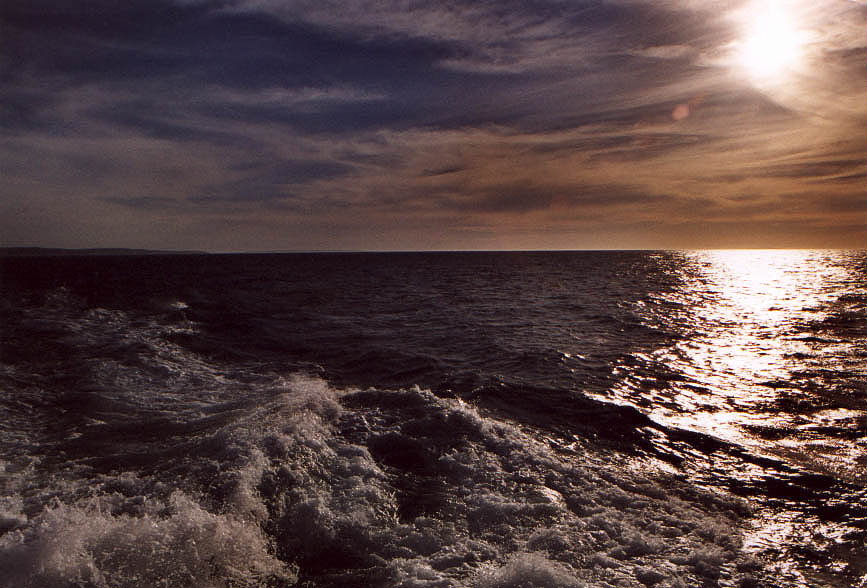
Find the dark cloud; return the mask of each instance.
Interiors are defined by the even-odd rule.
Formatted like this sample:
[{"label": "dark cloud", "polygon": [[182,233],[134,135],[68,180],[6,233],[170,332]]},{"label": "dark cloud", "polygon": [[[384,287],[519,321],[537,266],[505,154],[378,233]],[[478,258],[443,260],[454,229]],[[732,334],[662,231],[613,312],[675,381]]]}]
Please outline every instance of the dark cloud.
[{"label": "dark cloud", "polygon": [[298,160],[289,161],[267,166],[263,173],[257,173],[258,178],[281,184],[304,184],[315,180],[339,178],[350,174],[354,171],[353,167],[339,162],[324,160]]},{"label": "dark cloud", "polygon": [[[16,66],[10,76],[21,90],[34,89],[44,81],[33,77],[57,76],[64,85],[107,81],[135,86],[146,80],[163,79],[172,81],[172,93],[186,88],[188,96],[208,84],[250,90],[275,87],[296,88],[353,85],[373,90],[407,95],[404,99],[393,99],[387,108],[400,118],[400,111],[407,111],[413,101],[441,88],[461,83],[462,74],[438,70],[434,64],[462,53],[459,45],[412,38],[392,39],[361,38],[309,24],[283,22],[267,15],[218,13],[201,6],[182,7],[156,2],[103,6],[98,3],[63,7],[45,2],[39,7],[14,7],[6,10],[4,53]],[[309,115],[311,126],[328,126],[315,118],[339,118],[344,125],[356,118],[386,120],[383,109],[349,105],[345,112],[338,108]],[[253,117],[265,121],[281,121],[278,111],[268,107],[210,104],[210,113],[218,117]],[[163,96],[155,93],[139,97],[139,102],[163,102]],[[301,126],[301,117],[286,116],[285,121]]]},{"label": "dark cloud", "polygon": [[786,178],[817,179],[826,176],[834,176],[862,168],[865,164],[864,159],[847,159],[841,160],[825,159],[820,161],[798,162],[767,166],[761,169],[761,174],[766,176]]},{"label": "dark cloud", "polygon": [[824,183],[853,184],[857,184],[859,186],[867,185],[867,171],[864,172],[852,173],[831,177],[823,177],[817,180],[818,181]]},{"label": "dark cloud", "polygon": [[471,193],[458,198],[445,199],[440,202],[446,209],[477,213],[523,214],[554,209],[566,214],[597,208],[619,208],[627,211],[636,207],[648,206],[669,200],[666,196],[644,192],[632,186],[620,185],[562,185],[539,183],[518,183],[487,188],[476,193]]},{"label": "dark cloud", "polygon": [[4,55],[17,66],[9,77],[52,74],[63,75],[71,83],[92,79],[113,79],[117,76],[132,78],[158,71],[181,71],[188,62],[177,48],[183,37],[178,35],[176,44],[160,47],[159,40],[171,36],[173,30],[182,34],[187,26],[200,22],[201,10],[182,8],[169,3],[133,1],[120,4],[111,2],[64,3],[44,0],[37,2],[4,2],[2,17],[4,28]]},{"label": "dark cloud", "polygon": [[6,19],[4,50],[21,72],[56,73],[75,80],[139,80],[150,77],[184,75],[183,84],[211,82],[240,88],[326,86],[336,83],[357,83],[369,86],[393,86],[397,79],[423,81],[432,64],[457,54],[459,46],[414,39],[360,39],[312,25],[283,22],[267,15],[218,13],[199,7],[182,7],[154,2],[145,4],[115,5],[111,7],[72,4],[78,8],[52,9],[40,14],[32,9],[10,9]]},{"label": "dark cloud", "polygon": [[140,135],[169,141],[190,142],[210,142],[224,145],[240,143],[249,144],[250,140],[232,133],[197,124],[196,120],[184,120],[183,113],[162,110],[154,107],[153,103],[142,103],[135,101],[113,104],[92,109],[88,113],[91,118],[118,127],[136,132]]},{"label": "dark cloud", "polygon": [[[349,175],[355,171],[353,167],[339,162],[323,160],[308,160],[306,161],[293,161],[245,166],[243,175],[239,178],[211,185],[203,189],[201,193],[189,199],[199,205],[224,202],[245,203],[273,203],[304,200],[296,191],[308,184],[321,180],[331,180]],[[335,204],[335,200],[324,193],[319,199],[331,206]]]},{"label": "dark cloud", "polygon": [[46,131],[53,127],[52,122],[44,113],[58,104],[59,99],[54,93],[42,91],[35,87],[25,88],[7,87],[0,91],[0,129],[7,132]]},{"label": "dark cloud", "polygon": [[[795,205],[812,214],[830,212],[835,213],[863,215],[867,210],[867,187],[863,186],[859,189],[842,194],[814,193],[808,192],[798,195],[794,199]],[[865,229],[867,229],[867,222],[865,222]]]},{"label": "dark cloud", "polygon": [[362,100],[351,104],[330,105],[326,104],[315,110],[304,109],[298,110],[279,105],[248,105],[228,103],[214,103],[202,105],[196,108],[197,114],[207,118],[218,120],[238,120],[251,121],[262,124],[282,126],[291,131],[306,134],[347,134],[384,128],[404,129],[417,125],[419,116],[424,112],[421,106],[400,100],[389,99],[369,101]]},{"label": "dark cloud", "polygon": [[107,197],[102,200],[110,203],[133,209],[153,211],[178,210],[184,207],[183,203],[171,198],[154,196],[130,196],[128,197],[120,196],[114,197]]},{"label": "dark cloud", "polygon": [[450,203],[450,209],[462,211],[470,211],[478,213],[526,213],[541,210],[547,210],[563,197],[562,195],[551,189],[539,186],[512,186],[489,190],[482,194],[472,194],[457,201]]},{"label": "dark cloud", "polygon": [[424,177],[431,177],[448,175],[457,173],[468,170],[465,166],[448,166],[439,168],[426,170],[422,171],[420,175]]},{"label": "dark cloud", "polygon": [[620,143],[617,148],[604,151],[592,156],[589,161],[622,162],[626,163],[650,159],[666,156],[678,151],[692,149],[701,144],[711,142],[716,138],[698,134],[658,133],[647,133],[640,135],[625,135],[626,140]]},{"label": "dark cloud", "polygon": [[819,201],[823,203],[825,208],[833,212],[856,213],[867,213],[867,188],[863,188],[860,193],[856,193],[843,195],[836,195],[824,198]]},{"label": "dark cloud", "polygon": [[337,152],[335,155],[338,160],[353,165],[370,168],[386,170],[392,172],[397,171],[406,166],[406,160],[405,156],[399,153],[390,152],[380,153],[364,153],[354,149],[346,149]]}]

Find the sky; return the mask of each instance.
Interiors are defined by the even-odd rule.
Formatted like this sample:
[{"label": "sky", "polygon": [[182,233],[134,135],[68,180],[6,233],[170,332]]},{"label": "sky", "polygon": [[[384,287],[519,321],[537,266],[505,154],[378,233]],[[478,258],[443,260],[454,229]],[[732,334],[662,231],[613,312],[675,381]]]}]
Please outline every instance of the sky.
[{"label": "sky", "polygon": [[33,0],[0,4],[0,246],[119,247],[221,251],[478,249],[867,248],[867,2],[851,0],[453,0],[433,1],[399,0]]}]

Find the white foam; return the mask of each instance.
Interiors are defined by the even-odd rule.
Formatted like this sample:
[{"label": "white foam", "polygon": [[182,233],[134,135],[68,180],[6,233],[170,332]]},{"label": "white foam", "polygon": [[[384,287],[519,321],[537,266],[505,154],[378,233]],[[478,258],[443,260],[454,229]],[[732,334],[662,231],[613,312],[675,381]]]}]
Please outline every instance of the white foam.
[{"label": "white foam", "polygon": [[540,553],[518,553],[507,564],[499,568],[483,572],[480,576],[476,585],[479,588],[583,588],[584,584],[580,583],[574,576],[573,572],[565,565],[551,561]]},{"label": "white foam", "polygon": [[55,503],[33,519],[25,530],[13,531],[0,537],[0,569],[8,570],[2,584],[11,588],[19,586],[45,587],[68,586],[84,583],[100,587],[167,586],[209,587],[214,586],[257,586],[270,577],[292,581],[293,572],[269,553],[267,541],[257,526],[231,516],[209,513],[182,492],[174,492],[167,504],[151,503],[143,516],[113,515],[105,501],[96,498],[70,505]]},{"label": "white foam", "polygon": [[[296,376],[270,378],[243,389],[248,397],[225,406],[229,418],[199,430],[168,453],[153,473],[118,472],[94,477],[84,469],[70,469],[63,484],[59,479],[23,491],[60,500],[30,498],[29,518],[21,502],[8,504],[14,528],[0,537],[0,566],[12,570],[4,586],[88,583],[98,586],[166,585],[173,586],[259,586],[270,577],[312,579],[379,569],[381,585],[408,588],[555,586],[638,586],[644,577],[659,586],[695,585],[725,573],[741,560],[739,521],[745,509],[736,501],[697,490],[647,466],[636,467],[625,457],[551,445],[543,438],[479,412],[471,406],[417,388],[400,391],[338,391],[320,379]],[[405,445],[410,455],[389,460],[390,442]],[[195,413],[176,412],[173,419],[198,418]],[[223,390],[233,384],[213,379],[210,384]],[[214,402],[211,412],[225,409]]]}]

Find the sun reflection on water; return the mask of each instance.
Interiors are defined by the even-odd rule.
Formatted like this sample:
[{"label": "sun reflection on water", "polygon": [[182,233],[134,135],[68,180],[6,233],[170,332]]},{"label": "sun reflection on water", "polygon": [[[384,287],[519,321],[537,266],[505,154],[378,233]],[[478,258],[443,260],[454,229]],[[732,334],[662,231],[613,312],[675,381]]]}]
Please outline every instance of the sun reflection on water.
[{"label": "sun reflection on water", "polygon": [[[792,330],[805,322],[821,319],[821,307],[834,299],[833,289],[824,287],[843,278],[840,268],[824,264],[813,251],[754,251],[728,250],[698,253],[702,271],[695,279],[710,288],[710,295],[703,304],[694,309],[696,324],[705,331],[704,336],[690,351],[691,358],[708,367],[711,373],[737,377],[745,385],[787,379],[792,355],[808,349]],[[746,390],[729,382],[728,397],[752,403],[756,389]]]},{"label": "sun reflection on water", "polygon": [[809,250],[719,250],[689,252],[681,269],[682,287],[663,302],[681,306],[680,324],[674,326],[682,336],[673,344],[632,360],[643,369],[619,365],[623,376],[619,390],[612,391],[622,401],[639,405],[657,421],[670,426],[698,431],[754,449],[757,453],[778,455],[798,453],[819,469],[847,470],[858,476],[863,468],[854,461],[851,441],[838,436],[826,437],[815,432],[835,426],[849,427],[861,413],[852,410],[824,411],[820,424],[816,415],[829,404],[812,392],[822,384],[809,377],[810,370],[840,369],[839,357],[852,354],[846,343],[818,338],[811,325],[821,325],[836,301],[852,288],[853,280],[849,267],[840,260],[840,252]]},{"label": "sun reflection on water", "polygon": [[[660,433],[653,438],[662,451],[678,457],[680,466],[701,485],[729,488],[759,505],[744,535],[742,548],[772,563],[777,579],[793,587],[841,586],[837,583],[816,583],[828,570],[838,570],[867,588],[867,569],[860,563],[863,544],[858,542],[867,511],[855,506],[867,498],[867,332],[867,253],[807,250],[721,250],[672,253],[658,256],[667,276],[630,310],[645,326],[665,335],[659,347],[626,354],[613,369],[618,381],[603,399],[633,405],[667,428],[704,433],[727,443],[703,445],[679,442],[680,434]],[[801,566],[804,544],[814,550]],[[840,511],[829,515],[822,509],[829,504]],[[692,468],[692,461],[705,465]]]}]

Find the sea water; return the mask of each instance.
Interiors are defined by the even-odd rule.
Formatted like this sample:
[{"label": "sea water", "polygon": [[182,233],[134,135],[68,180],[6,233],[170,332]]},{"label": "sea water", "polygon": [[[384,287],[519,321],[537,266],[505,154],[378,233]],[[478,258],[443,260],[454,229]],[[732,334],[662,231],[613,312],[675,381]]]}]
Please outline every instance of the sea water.
[{"label": "sea water", "polygon": [[767,586],[867,586],[867,253],[854,251],[675,251],[669,252],[562,252],[216,255],[4,258],[0,266],[0,586],[606,587]]}]

